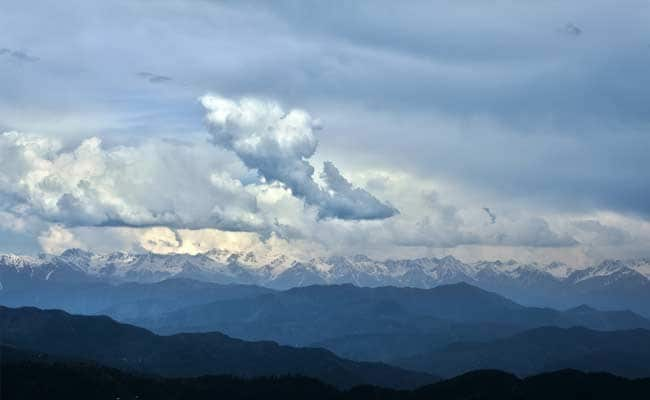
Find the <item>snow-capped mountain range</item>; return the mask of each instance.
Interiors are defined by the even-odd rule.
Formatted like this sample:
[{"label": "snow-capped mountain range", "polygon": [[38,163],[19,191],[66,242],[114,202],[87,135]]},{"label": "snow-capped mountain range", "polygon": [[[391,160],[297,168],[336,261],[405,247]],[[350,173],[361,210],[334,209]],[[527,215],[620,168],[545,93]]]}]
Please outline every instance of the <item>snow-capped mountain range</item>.
[{"label": "snow-capped mountain range", "polygon": [[78,249],[68,249],[60,255],[23,256],[19,255],[0,255],[0,284],[6,287],[9,276],[28,278],[32,280],[60,282],[77,282],[100,281],[114,283],[133,282],[150,283],[172,278],[187,278],[224,284],[252,284],[277,289],[281,289],[318,284],[338,284],[351,283],[358,286],[403,286],[426,288],[463,281],[501,294],[525,304],[551,306],[569,306],[585,303],[606,308],[627,308],[645,311],[650,303],[650,259],[623,260],[607,260],[593,266],[573,267],[561,263],[539,264],[527,264],[514,261],[487,261],[465,263],[453,257],[408,259],[379,261],[360,255],[349,257],[336,256],[302,261],[280,256],[270,261],[261,262],[251,253],[232,253],[221,249],[195,255],[179,254],[164,255],[151,253],[137,254],[121,252],[106,254],[97,254]]},{"label": "snow-capped mountain range", "polygon": [[62,274],[68,276],[77,275],[77,279],[98,279],[116,283],[125,282],[150,283],[176,277],[182,277],[221,283],[257,284],[277,288],[286,288],[317,284],[337,284],[350,283],[359,286],[405,286],[424,288],[462,281],[478,281],[498,277],[520,280],[534,277],[576,283],[594,278],[631,276],[650,281],[650,259],[618,260],[606,260],[594,266],[572,267],[557,261],[549,264],[521,263],[513,260],[505,261],[484,261],[465,263],[451,256],[440,258],[422,258],[379,261],[360,255],[350,257],[336,256],[310,259],[306,261],[292,260],[285,256],[280,256],[269,262],[259,262],[253,253],[233,253],[223,250],[213,250],[195,255],[115,252],[107,254],[98,254],[78,249],[69,249],[58,255],[43,254],[36,256],[0,254],[0,269],[11,270],[45,280],[60,279]]}]

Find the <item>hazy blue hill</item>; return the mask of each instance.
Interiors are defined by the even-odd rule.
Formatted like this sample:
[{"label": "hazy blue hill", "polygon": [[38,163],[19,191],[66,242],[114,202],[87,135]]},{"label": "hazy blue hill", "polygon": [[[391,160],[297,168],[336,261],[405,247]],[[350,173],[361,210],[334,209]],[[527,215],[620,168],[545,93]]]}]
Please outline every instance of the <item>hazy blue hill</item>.
[{"label": "hazy blue hill", "polygon": [[219,300],[247,298],[272,293],[272,289],[249,285],[218,284],[182,278],[174,278],[151,284],[127,283],[116,285],[102,282],[64,283],[46,280],[31,280],[27,287],[10,287],[0,292],[0,304],[11,307],[30,306],[41,308],[50,308],[63,309],[69,312],[87,314],[107,314],[120,319],[130,319],[150,317],[192,305],[202,304]]},{"label": "hazy blue hill", "polygon": [[[44,288],[30,300],[44,307],[60,307],[70,311],[92,314],[105,313],[116,319],[164,334],[187,332],[220,332],[244,340],[272,340],[284,345],[321,347],[331,350],[339,356],[358,361],[380,361],[387,362],[433,352],[454,342],[485,342],[508,337],[528,329],[545,326],[569,327],[580,326],[598,330],[650,329],[650,321],[628,311],[600,311],[585,305],[564,311],[523,306],[501,296],[464,283],[445,285],[430,289],[389,287],[369,288],[348,285],[312,286],[296,288],[280,292],[256,286],[217,284],[178,278],[150,284],[130,283],[115,285],[94,282],[67,286],[39,280]],[[3,293],[0,302],[8,299]]]},{"label": "hazy blue hill", "polygon": [[396,359],[426,353],[432,352],[447,344],[459,341],[487,341],[510,336],[520,330],[510,325],[483,323],[472,324],[454,323],[449,323],[446,325],[440,324],[437,329],[424,333],[418,333],[410,334],[406,333],[362,334],[345,335],[313,343],[312,346],[326,348],[343,357],[355,360],[390,362]]},{"label": "hazy blue hill", "polygon": [[596,331],[578,327],[566,329],[554,327],[544,327],[526,331],[510,337],[482,343],[476,342],[455,343],[433,352],[414,356],[410,358],[393,361],[396,365],[428,372],[448,377],[476,369],[498,369],[521,375],[527,375],[564,368],[572,368],[588,371],[605,371],[628,377],[650,377],[650,331],[641,329],[621,331]]},{"label": "hazy blue hill", "polygon": [[317,378],[338,386],[347,387],[359,384],[373,384],[391,387],[413,387],[436,380],[431,375],[415,373],[382,364],[354,362],[339,358],[327,350],[312,348],[293,348],[279,345],[273,342],[248,342],[232,338],[216,332],[201,334],[181,334],[170,336],[158,336],[144,329],[116,322],[105,316],[83,316],[73,315],[57,310],[45,311],[34,308],[12,309],[0,306],[0,327],[3,343],[21,349],[95,361],[109,366],[170,376],[195,376],[207,374],[230,374],[240,376],[256,376],[298,374]]},{"label": "hazy blue hill", "polygon": [[[397,336],[429,336],[429,343],[422,342],[425,350],[460,340],[489,340],[534,327],[547,326],[571,327],[580,326],[603,330],[650,328],[650,321],[630,312],[601,312],[596,310],[586,311],[560,311],[544,308],[524,307],[501,296],[464,283],[459,283],[428,289],[400,288],[395,287],[363,288],[347,285],[301,287],[251,298],[221,301],[186,308],[150,319],[128,321],[164,333],[219,330],[233,336],[248,339],[271,339],[285,344],[298,345],[321,344],[335,350],[351,346],[355,338],[371,335],[386,338],[385,343],[390,343]],[[348,351],[345,355],[353,355],[356,351]]]}]

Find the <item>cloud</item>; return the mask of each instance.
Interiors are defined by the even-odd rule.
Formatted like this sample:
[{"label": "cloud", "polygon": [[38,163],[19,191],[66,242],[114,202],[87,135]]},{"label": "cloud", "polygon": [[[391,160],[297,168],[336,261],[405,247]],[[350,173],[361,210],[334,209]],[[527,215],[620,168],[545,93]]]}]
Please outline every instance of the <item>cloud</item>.
[{"label": "cloud", "polygon": [[566,35],[572,36],[576,37],[581,35],[583,32],[581,28],[572,23],[568,23],[560,29],[560,32]]},{"label": "cloud", "polygon": [[575,221],[574,220],[573,225],[574,226],[583,232],[590,234],[588,240],[590,245],[603,247],[606,246],[621,246],[631,241],[632,239],[631,235],[627,232],[619,228],[602,224],[600,221],[592,219],[585,220]]},{"label": "cloud", "polygon": [[227,230],[264,231],[273,225],[259,211],[256,195],[259,187],[242,185],[240,178],[246,175],[245,168],[213,148],[203,149],[199,146],[179,146],[159,141],[150,141],[138,146],[120,146],[105,148],[99,138],[88,138],[71,150],[64,150],[57,141],[39,136],[10,132],[0,135],[0,157],[3,161],[3,168],[0,172],[0,200],[4,199],[5,212],[23,216],[35,215],[44,220],[70,226],[126,226],[141,227],[161,225],[176,228],[194,228],[211,227]]},{"label": "cloud", "polygon": [[492,212],[490,208],[486,207],[481,208],[483,209],[490,219],[490,223],[493,224],[497,223],[496,222],[496,215]]},{"label": "cloud", "polygon": [[[650,9],[637,2],[624,7],[605,1],[512,4],[501,0],[488,7],[468,7],[459,2],[415,3],[398,8],[385,1],[378,6],[362,0],[341,13],[320,5],[281,1],[250,5],[239,2],[194,2],[188,7],[172,1],[110,6],[94,0],[72,1],[55,10],[35,9],[22,1],[3,4],[0,25],[16,39],[11,48],[28,48],[38,41],[38,55],[46,62],[34,72],[0,63],[0,114],[7,129],[53,134],[61,132],[76,139],[110,132],[114,141],[199,131],[203,127],[192,101],[207,90],[234,97],[252,93],[314,110],[327,122],[328,134],[320,137],[319,153],[326,149],[345,177],[350,177],[340,160],[354,159],[358,164],[416,171],[424,176],[443,177],[479,191],[500,193],[503,200],[518,200],[524,205],[578,213],[608,210],[650,217],[649,172],[643,167],[650,139],[647,133],[650,98],[648,74],[641,66],[650,64],[648,44]],[[177,85],[166,85],[164,96],[150,95],[158,86],[133,88],[130,78],[139,71],[173,77]],[[585,32],[573,41],[557,31],[569,21]],[[93,17],[92,25],[82,22]]]},{"label": "cloud", "polygon": [[555,248],[572,247],[579,244],[574,238],[563,232],[558,233],[551,229],[547,221],[539,217],[524,217],[507,220],[503,217],[499,223],[491,224],[488,228],[477,225],[471,218],[463,218],[456,213],[455,217],[455,225],[448,225],[438,216],[434,215],[422,217],[414,222],[401,221],[390,226],[391,236],[387,243],[397,243],[404,246],[443,248],[454,248],[464,246],[493,246],[543,248]]},{"label": "cloud", "polygon": [[35,62],[39,61],[39,57],[32,56],[22,51],[9,49],[7,48],[2,48],[0,51],[0,56],[6,56],[10,57],[15,60],[23,62]]},{"label": "cloud", "polygon": [[[12,41],[0,56],[0,131],[35,132],[60,146],[50,154],[40,155],[39,164],[73,156],[76,149],[88,137],[101,137],[100,152],[115,158],[119,148],[132,151],[132,168],[109,166],[134,179],[84,176],[82,180],[27,163],[0,194],[0,209],[12,217],[1,218],[15,238],[11,227],[23,226],[34,240],[45,224],[59,223],[84,241],[88,231],[147,230],[146,221],[180,226],[248,229],[269,235],[275,230],[304,247],[320,245],[333,251],[431,252],[437,246],[493,246],[521,254],[537,244],[581,242],[560,250],[574,252],[598,234],[582,231],[569,222],[574,219],[594,219],[642,238],[602,249],[599,254],[648,254],[648,224],[650,214],[650,170],[647,166],[650,86],[648,41],[650,9],[635,1],[623,7],[613,2],[595,1],[516,3],[499,0],[488,7],[469,7],[461,2],[418,2],[395,8],[389,1],[353,3],[342,13],[327,6],[284,1],[249,4],[245,2],[134,2],[117,4],[72,0],[55,9],[35,8],[27,2],[4,2],[0,22]],[[317,112],[328,125],[313,156],[306,158],[318,187],[308,201],[291,195],[288,183],[261,179],[233,151],[205,145],[201,110],[194,101],[208,90],[234,98],[251,93]],[[381,220],[345,220],[318,215],[342,211],[319,192],[333,194],[321,176],[323,160],[332,160],[347,180],[361,186],[383,205],[399,208],[400,214]],[[599,212],[625,216],[644,227],[634,229],[600,218]],[[0,176],[23,164],[10,154],[2,153]],[[43,59],[31,65],[10,54],[15,48]],[[429,189],[439,192],[438,204],[423,204],[420,192]],[[74,182],[57,190],[52,176],[35,185],[42,175],[64,175],[63,182]],[[481,207],[498,204],[498,217],[494,225]],[[189,148],[159,143],[162,137],[194,143]],[[156,85],[148,82],[151,75],[173,77],[173,81]],[[367,180],[377,169],[387,172],[391,180]],[[583,33],[577,36],[562,31],[568,21]],[[396,237],[422,247],[391,246]],[[348,210],[358,202],[345,195]],[[539,253],[552,254],[550,247],[540,247]],[[526,222],[541,217],[548,224]],[[47,217],[38,227],[30,221]],[[105,234],[97,243],[110,242]],[[122,209],[111,198],[121,199]],[[12,186],[22,178],[23,187]]]},{"label": "cloud", "polygon": [[[433,190],[430,184],[407,174],[379,173],[385,183],[382,195],[404,208],[402,212],[386,219],[363,219],[369,214],[376,215],[379,211],[370,207],[377,202],[367,192],[351,185],[332,163],[326,162],[320,177],[322,184],[317,190],[327,193],[325,207],[304,207],[305,200],[296,196],[282,183],[251,176],[250,168],[228,151],[199,142],[150,140],[131,146],[106,146],[97,138],[91,138],[71,147],[64,147],[54,139],[12,132],[0,135],[0,155],[4,167],[0,172],[0,224],[6,229],[32,232],[42,250],[56,252],[70,246],[106,251],[111,249],[148,250],[159,252],[199,252],[222,246],[218,241],[229,232],[247,243],[246,248],[266,248],[264,243],[275,243],[271,253],[290,252],[303,255],[313,255],[369,253],[379,257],[425,254],[436,249],[451,249],[470,246],[561,248],[576,246],[577,242],[566,232],[552,230],[546,220],[533,214],[523,215],[503,213],[493,224],[485,225],[485,211],[471,204],[452,204],[444,189]],[[323,216],[325,211],[333,213],[336,217]],[[231,240],[230,247],[237,248],[236,240]],[[365,176],[378,176],[373,172]]]},{"label": "cloud", "polygon": [[481,243],[499,246],[519,246],[542,247],[573,247],[580,243],[570,235],[564,232],[557,232],[551,229],[548,223],[544,218],[533,216],[504,221],[502,217],[499,223],[489,226],[494,227],[494,230],[481,231],[482,238]]},{"label": "cloud", "polygon": [[324,162],[323,171],[320,176],[325,183],[329,193],[320,209],[319,214],[322,218],[338,218],[346,220],[367,220],[389,218],[399,213],[397,209],[385,203],[381,202],[368,192],[360,188],[356,188],[340,174],[339,170],[329,161]]},{"label": "cloud", "polygon": [[137,73],[138,78],[139,77],[146,80],[151,83],[164,83],[172,80],[172,78],[167,76],[155,74],[148,72],[141,72]]},{"label": "cloud", "polygon": [[68,249],[73,248],[85,248],[84,244],[75,237],[74,234],[59,225],[53,225],[48,230],[43,232],[38,238],[38,241],[43,251],[49,254],[59,254]]},{"label": "cloud", "polygon": [[309,161],[316,151],[318,143],[312,131],[320,128],[320,123],[303,110],[295,109],[285,112],[278,103],[254,98],[246,98],[236,101],[213,95],[206,95],[201,98],[201,102],[208,112],[206,119],[214,144],[235,153],[247,167],[258,171],[263,178],[270,182],[280,182],[290,189],[294,195],[302,199],[308,204],[318,207],[320,218],[336,218],[346,220],[368,220],[389,218],[399,213],[394,207],[382,202],[363,189],[355,187],[343,177],[333,163],[325,161],[321,177],[325,185],[321,188],[314,179],[314,168]]},{"label": "cloud", "polygon": [[[425,184],[407,175],[380,174],[385,182],[383,193],[406,208],[400,214],[365,191],[352,185],[331,162],[325,162],[320,178],[322,186],[316,184],[311,175],[290,181],[283,174],[271,175],[267,169],[261,179],[251,175],[250,166],[234,156],[232,152],[190,141],[149,140],[133,146],[105,146],[99,138],[89,138],[72,147],[64,147],[58,141],[37,135],[9,132],[0,135],[0,155],[4,167],[0,172],[0,224],[9,229],[34,232],[43,250],[59,250],[71,243],[95,248],[103,243],[166,251],[207,249],[187,241],[191,231],[251,232],[263,241],[277,239],[301,247],[302,251],[318,248],[322,251],[352,253],[375,249],[399,252],[399,248],[454,248],[460,246],[515,246],[554,247],[573,246],[576,242],[566,234],[554,232],[543,218],[531,217],[504,217],[486,227],[483,215],[474,215],[465,208],[449,204],[438,191],[421,189]],[[295,154],[312,154],[312,135],[282,135],[270,128],[272,139],[251,138],[249,134],[238,138],[244,142],[230,145],[260,165],[278,154],[282,155],[272,171],[282,171],[282,163],[310,167],[305,159],[298,160]],[[256,145],[258,140],[271,140],[273,152],[266,158],[257,151],[246,150],[245,144]],[[299,197],[279,178],[294,184],[304,181],[307,188]],[[128,237],[139,245],[135,247],[123,235],[124,229],[150,231],[147,237],[134,233]],[[395,218],[374,218],[388,211]],[[303,201],[312,205],[315,198],[320,202],[314,207],[304,207]],[[302,153],[300,147],[309,149]]]}]

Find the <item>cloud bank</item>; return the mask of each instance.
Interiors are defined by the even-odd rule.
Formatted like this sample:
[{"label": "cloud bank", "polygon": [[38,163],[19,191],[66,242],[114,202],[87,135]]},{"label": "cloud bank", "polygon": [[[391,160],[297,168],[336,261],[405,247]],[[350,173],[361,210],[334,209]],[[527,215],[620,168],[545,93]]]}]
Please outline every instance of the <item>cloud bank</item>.
[{"label": "cloud bank", "polygon": [[[211,140],[217,147],[193,143],[164,140],[147,140],[137,145],[105,146],[99,137],[89,138],[71,147],[46,136],[7,132],[0,135],[0,157],[3,167],[0,171],[0,203],[6,226],[13,226],[30,217],[67,227],[147,227],[162,226],[174,229],[212,229],[255,232],[267,238],[271,233],[282,236],[301,236],[288,222],[282,207],[294,208],[302,200],[308,208],[291,216],[291,225],[296,225],[296,220],[312,218],[310,208],[316,208],[316,219],[363,220],[384,219],[397,214],[395,209],[381,202],[365,190],[353,186],[331,162],[326,162],[322,173],[323,187],[314,180],[314,169],[307,160],[316,152],[317,141],[313,133],[316,123],[307,113],[296,109],[286,113],[274,102],[249,99],[236,102],[222,97],[206,96],[201,99],[206,108]],[[63,231],[50,228],[56,238],[64,237]]]},{"label": "cloud bank", "polygon": [[[504,216],[485,227],[485,209],[470,205],[462,208],[444,201],[444,196],[434,190],[421,191],[431,183],[418,182],[408,175],[372,174],[365,177],[366,187],[373,187],[391,202],[384,202],[344,177],[333,162],[325,161],[317,180],[315,169],[310,163],[318,144],[314,133],[321,125],[302,110],[284,111],[276,102],[251,98],[236,101],[211,95],[202,97],[210,142],[149,139],[133,145],[107,145],[97,136],[66,146],[52,137],[14,132],[0,134],[0,158],[4,162],[0,174],[0,231],[27,232],[35,238],[42,249],[56,252],[70,246],[100,248],[113,246],[160,251],[208,251],[225,232],[253,233],[262,243],[270,240],[286,252],[296,246],[306,253],[344,253],[405,248],[449,249],[464,246],[570,247],[578,244],[569,234],[555,232],[544,219],[536,216]],[[390,203],[403,204],[404,213],[398,212]]]},{"label": "cloud bank", "polygon": [[158,141],[148,141],[139,146],[121,146],[105,148],[99,138],[86,139],[72,149],[64,149],[58,141],[40,136],[10,132],[0,135],[0,158],[4,162],[0,173],[0,198],[6,210],[16,215],[27,216],[34,215],[44,220],[71,226],[166,226],[174,228],[193,228],[210,227],[228,230],[264,230],[267,222],[259,217],[255,189],[246,187],[230,174],[242,174],[246,171],[214,155],[214,151],[206,152],[197,147],[180,146]]},{"label": "cloud bank", "polygon": [[[71,0],[54,6],[33,7],[29,2],[4,2],[0,19],[4,32],[0,54],[0,131],[31,132],[52,151],[14,143],[2,155],[0,172],[6,179],[0,198],[0,246],[3,250],[53,248],[64,242],[128,248],[173,251],[192,251],[218,245],[223,233],[274,240],[275,235],[306,251],[379,252],[416,256],[472,249],[472,257],[538,258],[650,256],[650,169],[646,168],[650,141],[650,75],[644,67],[649,64],[650,8],[647,1],[498,2],[482,7],[455,1],[423,2],[357,1],[341,10],[316,2],[175,2]],[[273,102],[281,111],[257,113],[252,120],[268,120],[276,134],[262,135],[243,131],[207,146],[203,111],[195,99],[209,92],[222,94],[239,113],[241,96],[251,95],[266,108]],[[301,122],[298,114],[277,104],[296,105],[326,121],[326,134],[319,134],[317,121]],[[277,138],[287,116],[296,127],[290,147]],[[223,127],[210,125],[210,138],[241,129],[241,120]],[[248,145],[258,138],[277,150],[273,155]],[[422,198],[421,191],[438,192],[437,198]],[[493,220],[482,208],[486,204],[497,218]]]}]

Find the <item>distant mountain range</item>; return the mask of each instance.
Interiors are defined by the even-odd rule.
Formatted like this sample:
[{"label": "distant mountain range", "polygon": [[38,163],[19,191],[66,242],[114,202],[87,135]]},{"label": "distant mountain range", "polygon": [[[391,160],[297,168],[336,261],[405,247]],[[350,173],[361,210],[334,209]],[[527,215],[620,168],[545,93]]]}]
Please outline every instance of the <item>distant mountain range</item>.
[{"label": "distant mountain range", "polygon": [[[190,377],[225,374],[243,377],[290,375],[302,375],[318,379],[341,388],[349,388],[363,383],[394,388],[415,388],[437,380],[431,372],[448,377],[476,369],[498,369],[522,376],[528,376],[542,372],[568,368],[589,371],[610,371],[619,375],[633,378],[650,376],[650,331],[641,329],[605,332],[581,328],[568,328],[546,327],[529,330],[506,338],[485,342],[458,342],[429,353],[423,353],[407,359],[396,360],[397,364],[423,371],[419,373],[378,363],[356,362],[343,359],[324,349],[285,347],[272,342],[250,342],[234,339],[216,332],[159,336],[144,329],[116,322],[107,317],[71,315],[61,311],[45,311],[32,308],[15,309],[0,307],[1,345],[19,352],[28,352],[30,359],[38,358],[34,353],[45,353],[59,361],[86,360],[124,370],[173,377]],[[498,378],[491,383],[500,384]],[[15,357],[10,350],[9,358]],[[500,378],[508,374],[499,373]]]},{"label": "distant mountain range", "polygon": [[259,261],[253,253],[241,254],[215,250],[197,255],[175,254],[170,255],[117,253],[100,255],[77,249],[69,249],[59,256],[43,255],[37,257],[9,255],[0,255],[0,294],[32,285],[34,280],[71,283],[90,282],[122,283],[126,282],[145,283],[159,282],[171,278],[188,278],[212,283],[256,285],[276,289],[284,289],[313,285],[350,283],[362,287],[396,286],[401,287],[428,288],[450,283],[465,282],[503,295],[524,304],[562,308],[569,308],[584,304],[603,309],[629,309],[650,317],[650,260],[609,260],[593,266],[578,268],[559,263],[541,264],[524,264],[513,261],[491,261],[464,263],[452,257],[377,261],[364,256],[319,258],[306,261],[292,260],[284,256],[269,260]]},{"label": "distant mountain range", "polygon": [[409,355],[426,353],[458,341],[489,341],[510,336],[528,329],[549,326],[567,328],[578,326],[605,331],[641,328],[650,329],[650,320],[628,311],[600,311],[584,306],[565,311],[523,306],[498,295],[464,283],[459,283],[428,289],[386,287],[374,288],[361,288],[349,285],[310,286],[253,297],[217,301],[201,305],[192,306],[146,318],[127,321],[163,333],[222,331],[229,335],[249,340],[266,339],[289,345],[325,347],[345,357],[360,360],[388,362]]},{"label": "distant mountain range", "polygon": [[486,342],[511,336],[529,329],[548,326],[567,328],[577,326],[606,331],[637,329],[650,329],[650,320],[630,311],[601,311],[584,305],[564,311],[545,308],[523,306],[504,297],[465,283],[443,285],[428,289],[390,287],[362,288],[348,284],[300,287],[282,291],[247,285],[226,285],[177,278],[155,283],[128,283],[116,285],[101,282],[68,284],[52,281],[33,281],[41,284],[32,290],[4,293],[0,298],[1,303],[8,306],[32,306],[63,309],[75,313],[108,315],[120,321],[140,326],[162,334],[217,331],[245,340],[272,340],[284,345],[321,347],[328,349],[343,357],[359,361],[387,362],[433,352],[455,342]]},{"label": "distant mountain range", "polygon": [[187,377],[207,375],[231,375],[243,377],[290,375],[299,375],[316,378],[338,387],[347,388],[357,385],[370,384],[395,388],[412,388],[436,381],[436,377],[423,373],[417,373],[378,363],[355,362],[343,359],[324,349],[312,348],[294,348],[267,341],[249,342],[232,338],[217,332],[166,336],[158,336],[144,329],[116,322],[105,316],[78,316],[55,310],[46,311],[33,308],[8,308],[0,306],[0,341],[2,345],[30,352],[40,352],[49,354],[60,359],[84,360],[126,370],[172,377]]},{"label": "distant mountain range", "polygon": [[197,305],[223,300],[247,298],[275,292],[271,289],[249,285],[219,284],[182,278],[174,278],[154,283],[125,283],[117,285],[103,282],[71,282],[48,280],[29,279],[22,281],[13,281],[11,286],[7,285],[0,293],[0,304],[11,307],[32,306],[47,309],[62,309],[73,313],[88,314],[107,314],[122,320],[148,318],[190,306]]},{"label": "distant mountain range", "polygon": [[523,305],[498,294],[464,282],[441,285],[426,289],[394,286],[360,287],[349,284],[303,286],[281,291],[254,285],[224,284],[177,277],[151,283],[121,282],[98,277],[56,259],[47,264],[28,264],[24,258],[12,258],[13,264],[2,267],[0,304],[13,307],[27,305],[49,308],[61,308],[74,313],[110,315],[122,324],[103,316],[79,316],[60,311],[43,311],[36,308],[10,308],[0,306],[0,341],[5,345],[59,357],[93,361],[117,368],[166,376],[196,376],[204,374],[232,374],[245,377],[300,373],[340,387],[369,384],[406,388],[433,381],[435,376],[448,377],[476,369],[498,369],[523,376],[565,368],[610,372],[629,377],[650,377],[650,320],[629,310],[605,311],[582,305],[564,310]]}]

